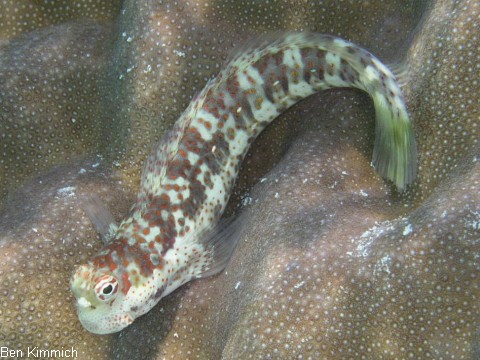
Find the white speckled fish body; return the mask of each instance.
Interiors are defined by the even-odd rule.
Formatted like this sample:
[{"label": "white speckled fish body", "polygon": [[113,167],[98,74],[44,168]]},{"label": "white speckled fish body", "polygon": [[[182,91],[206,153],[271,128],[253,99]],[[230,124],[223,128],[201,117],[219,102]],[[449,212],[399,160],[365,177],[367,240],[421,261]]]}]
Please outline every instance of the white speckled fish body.
[{"label": "white speckled fish body", "polygon": [[194,100],[148,158],[143,171],[140,192],[128,218],[121,223],[113,239],[88,263],[79,267],[72,278],[71,287],[76,298],[79,317],[83,325],[90,331],[101,334],[119,331],[139,316],[149,311],[160,299],[191,279],[214,274],[224,268],[235,245],[235,226],[214,227],[223,213],[243,159],[250,145],[260,132],[282,112],[300,100],[320,90],[335,87],[355,87],[370,93],[376,109],[376,138],[373,162],[379,174],[393,181],[401,190],[414,179],[416,170],[416,150],[410,122],[401,92],[391,72],[370,53],[347,41],[330,36],[310,33],[288,33],[277,36],[270,36],[238,53],[214,79],[210,80],[203,90]]}]

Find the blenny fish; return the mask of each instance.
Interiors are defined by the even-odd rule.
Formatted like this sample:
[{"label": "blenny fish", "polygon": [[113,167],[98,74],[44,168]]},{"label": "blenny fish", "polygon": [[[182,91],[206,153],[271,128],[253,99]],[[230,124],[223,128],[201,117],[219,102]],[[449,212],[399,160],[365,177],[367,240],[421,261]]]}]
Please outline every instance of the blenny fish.
[{"label": "blenny fish", "polygon": [[235,247],[239,227],[233,222],[219,220],[225,208],[242,161],[250,145],[263,129],[284,111],[302,99],[324,89],[342,87],[353,87],[366,91],[373,99],[376,115],[376,130],[372,164],[380,175],[392,181],[401,191],[416,178],[416,147],[411,123],[400,88],[392,72],[369,52],[343,39],[316,33],[294,32],[265,36],[236,51],[219,74],[208,82],[149,156],[142,172],[140,190],[128,217],[113,231],[106,245],[91,260],[77,268],[71,280],[71,288],[75,297],[79,318],[84,327],[93,333],[104,334],[120,331],[157,304],[160,299],[190,280],[216,274],[224,269]]}]

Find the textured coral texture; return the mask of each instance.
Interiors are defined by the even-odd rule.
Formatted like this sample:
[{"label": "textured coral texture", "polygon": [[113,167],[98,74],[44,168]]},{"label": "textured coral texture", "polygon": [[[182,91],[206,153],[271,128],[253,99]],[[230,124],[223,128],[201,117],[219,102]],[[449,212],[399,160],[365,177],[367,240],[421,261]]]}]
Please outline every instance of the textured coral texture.
[{"label": "textured coral texture", "polygon": [[[165,1],[3,1],[0,17],[0,346],[26,350],[28,346],[46,349],[76,348],[80,359],[347,359],[472,359],[480,357],[480,264],[479,107],[479,3],[473,0],[388,1],[237,1],[233,0]],[[414,185],[401,195],[376,175],[370,165],[374,132],[372,102],[363,92],[340,88],[314,95],[287,111],[258,138],[244,163],[228,211],[243,207],[245,233],[227,269],[218,276],[191,282],[161,301],[155,308],[119,334],[98,337],[85,331],[78,320],[68,281],[75,265],[83,262],[101,248],[101,240],[80,206],[82,196],[96,194],[109,205],[117,221],[126,215],[138,188],[140,170],[148,153],[210,77],[217,73],[231,50],[254,35],[281,30],[310,30],[341,36],[364,47],[397,70],[415,128],[419,157],[419,176]]]}]

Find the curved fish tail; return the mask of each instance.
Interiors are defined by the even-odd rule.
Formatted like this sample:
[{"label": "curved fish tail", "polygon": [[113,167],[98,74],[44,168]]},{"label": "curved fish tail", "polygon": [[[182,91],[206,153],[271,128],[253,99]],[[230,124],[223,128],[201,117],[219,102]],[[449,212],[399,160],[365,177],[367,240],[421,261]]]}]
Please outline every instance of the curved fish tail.
[{"label": "curved fish tail", "polygon": [[[393,73],[384,64],[368,51],[348,41],[328,35],[312,33],[290,33],[268,35],[263,39],[258,40],[238,51],[212,86],[211,91],[215,98],[221,98],[225,104],[230,104],[236,117],[242,117],[235,122],[240,125],[247,124],[250,138],[254,138],[264,127],[286,109],[309,95],[328,88],[353,87],[366,91],[373,98],[376,114],[376,138],[372,164],[381,176],[394,182],[398,189],[402,190],[416,178],[416,146],[411,124],[400,87]],[[239,104],[237,108],[232,104]]]},{"label": "curved fish tail", "polygon": [[416,162],[417,151],[411,123],[406,111],[396,114],[393,113],[391,108],[386,101],[385,97],[378,93],[374,93],[372,97],[374,102],[376,114],[376,124],[374,149],[372,163],[377,172],[383,177],[392,181],[401,192],[415,179],[417,171]]}]

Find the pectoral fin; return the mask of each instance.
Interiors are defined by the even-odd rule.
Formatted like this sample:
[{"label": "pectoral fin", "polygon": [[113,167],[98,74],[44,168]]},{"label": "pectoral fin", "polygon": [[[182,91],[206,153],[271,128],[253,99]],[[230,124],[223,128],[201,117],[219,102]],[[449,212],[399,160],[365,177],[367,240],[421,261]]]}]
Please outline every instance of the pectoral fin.
[{"label": "pectoral fin", "polygon": [[241,214],[227,219],[223,219],[212,228],[206,231],[202,236],[201,241],[207,250],[208,255],[208,266],[198,274],[195,276],[198,278],[204,278],[221,272],[227,265],[239,241],[243,236],[245,229],[245,214]]},{"label": "pectoral fin", "polygon": [[108,244],[113,237],[117,230],[118,226],[113,216],[104,202],[95,194],[89,195],[80,195],[79,198],[82,207],[88,217],[94,225],[97,231],[100,235],[104,243]]}]

